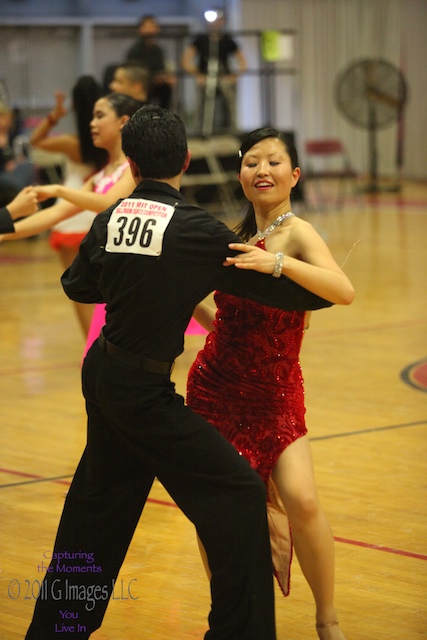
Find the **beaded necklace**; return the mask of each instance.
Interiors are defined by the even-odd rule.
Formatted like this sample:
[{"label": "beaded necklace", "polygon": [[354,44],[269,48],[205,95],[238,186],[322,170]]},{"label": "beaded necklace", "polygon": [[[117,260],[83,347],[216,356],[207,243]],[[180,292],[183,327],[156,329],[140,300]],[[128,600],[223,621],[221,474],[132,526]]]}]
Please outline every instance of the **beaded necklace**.
[{"label": "beaded necklace", "polygon": [[280,215],[278,218],[277,218],[263,231],[257,229],[258,239],[262,240],[263,239],[279,226],[287,219],[296,215],[290,211]]}]

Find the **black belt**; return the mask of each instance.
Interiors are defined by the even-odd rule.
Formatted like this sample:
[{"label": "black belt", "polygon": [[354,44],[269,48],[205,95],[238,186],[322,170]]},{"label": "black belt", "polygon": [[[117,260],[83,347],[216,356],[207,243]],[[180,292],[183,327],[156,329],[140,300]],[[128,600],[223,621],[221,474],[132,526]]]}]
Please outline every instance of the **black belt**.
[{"label": "black belt", "polygon": [[169,362],[159,361],[143,357],[124,350],[107,341],[101,331],[98,341],[102,350],[116,360],[131,367],[140,369],[146,372],[165,375],[170,375],[174,366],[174,362]]}]

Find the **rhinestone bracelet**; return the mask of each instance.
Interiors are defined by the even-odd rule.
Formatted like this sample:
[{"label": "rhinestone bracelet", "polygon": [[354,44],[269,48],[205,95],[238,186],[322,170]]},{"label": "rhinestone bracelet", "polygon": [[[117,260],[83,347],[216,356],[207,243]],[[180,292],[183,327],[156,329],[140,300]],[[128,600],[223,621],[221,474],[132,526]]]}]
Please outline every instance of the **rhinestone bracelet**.
[{"label": "rhinestone bracelet", "polygon": [[283,261],[284,255],[281,251],[276,254],[275,266],[272,275],[277,278],[281,276],[282,274]]}]

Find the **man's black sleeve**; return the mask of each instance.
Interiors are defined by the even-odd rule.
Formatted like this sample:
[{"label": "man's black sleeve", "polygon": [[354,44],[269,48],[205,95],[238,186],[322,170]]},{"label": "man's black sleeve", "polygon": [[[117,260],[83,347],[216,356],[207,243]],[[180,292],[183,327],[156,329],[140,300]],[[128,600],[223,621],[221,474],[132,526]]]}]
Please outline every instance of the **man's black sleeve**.
[{"label": "man's black sleeve", "polygon": [[259,303],[291,311],[305,311],[331,307],[333,303],[318,296],[283,275],[278,278],[254,271],[242,270],[230,265],[230,267],[224,267],[225,272],[218,285],[218,289],[226,293],[253,300]]},{"label": "man's black sleeve", "polygon": [[[224,266],[218,274],[215,284],[215,288],[226,293],[253,300],[259,303],[289,311],[303,311],[314,310],[329,307],[333,304],[304,288],[285,276],[276,278],[271,275],[249,270],[239,269],[234,266]],[[212,246],[215,238],[218,244],[226,247],[226,256],[237,255],[239,251],[233,251],[228,248],[229,242],[242,242],[235,233],[218,225],[212,236]],[[204,242],[204,251],[208,250],[208,245]]]},{"label": "man's black sleeve", "polygon": [[9,233],[13,233],[15,229],[14,228],[14,224],[11,216],[6,206],[0,209],[0,233],[4,234]]}]

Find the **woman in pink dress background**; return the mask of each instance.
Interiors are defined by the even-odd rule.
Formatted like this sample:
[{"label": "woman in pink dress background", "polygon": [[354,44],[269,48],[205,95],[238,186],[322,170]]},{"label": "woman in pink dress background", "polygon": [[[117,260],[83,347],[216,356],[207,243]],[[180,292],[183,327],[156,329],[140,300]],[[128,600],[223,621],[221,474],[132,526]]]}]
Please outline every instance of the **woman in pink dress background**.
[{"label": "woman in pink dress background", "polygon": [[[69,112],[65,105],[67,95],[59,90],[55,94],[55,103],[46,117],[41,120],[31,133],[30,142],[32,147],[48,153],[61,153],[64,157],[64,185],[79,190],[89,177],[101,170],[108,160],[108,151],[93,144],[90,126],[93,116],[93,106],[103,94],[101,85],[91,75],[85,75],[78,78],[71,91],[71,111],[74,117],[74,130],[67,132],[52,132],[56,126]],[[96,213],[91,210],[84,210],[60,222],[53,227],[49,239],[50,245],[58,254],[63,270],[69,267],[77,254],[80,243],[90,227]],[[93,312],[94,306],[73,302],[83,334],[87,336]]]},{"label": "woman in pink dress background", "polygon": [[[110,94],[97,100],[94,106],[91,124],[91,133],[94,146],[106,150],[108,154],[108,161],[102,169],[90,177],[79,190],[63,184],[55,184],[35,187],[39,201],[54,198],[60,199],[57,203],[15,224],[15,233],[5,235],[1,240],[14,240],[38,234],[53,227],[60,222],[68,219],[85,209],[100,213],[120,199],[128,196],[134,190],[135,184],[126,158],[122,150],[121,139],[121,129],[127,121],[141,106],[140,102],[128,96],[120,94]],[[99,333],[104,317],[104,305],[96,305],[91,321],[86,344],[85,353]]]}]

